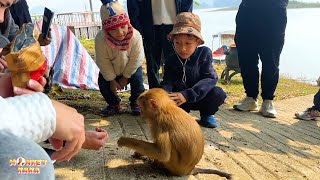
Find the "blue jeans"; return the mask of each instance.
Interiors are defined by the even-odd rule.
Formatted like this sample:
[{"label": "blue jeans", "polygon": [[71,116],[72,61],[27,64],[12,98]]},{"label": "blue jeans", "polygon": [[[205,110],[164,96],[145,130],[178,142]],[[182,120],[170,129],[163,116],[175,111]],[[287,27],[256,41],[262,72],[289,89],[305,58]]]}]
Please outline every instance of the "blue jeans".
[{"label": "blue jeans", "polygon": [[[132,76],[128,79],[128,83],[130,83],[131,89],[131,95],[129,99],[130,100],[130,104],[131,106],[135,104],[137,99],[141,93],[145,91],[143,84],[142,71],[142,67],[140,66]],[[121,99],[117,96],[111,92],[110,87],[110,81],[106,81],[101,73],[99,73],[98,83],[100,91],[105,100],[108,104],[109,105],[115,105],[120,103]],[[123,76],[119,76],[116,78],[116,82],[117,81]]]},{"label": "blue jeans", "polygon": [[[42,179],[51,180],[55,179],[54,174],[54,169],[53,164],[50,158],[44,150],[36,143],[32,141],[28,140],[24,138],[20,138],[12,134],[1,131],[0,134],[0,179],[29,180],[35,180]],[[18,171],[18,166],[9,166],[9,160],[16,159],[20,157],[22,157],[26,160],[47,160],[46,166],[38,166],[40,169],[40,174],[18,174],[17,169]],[[31,169],[36,167],[34,166],[30,166]],[[24,168],[29,166],[21,166]]]}]

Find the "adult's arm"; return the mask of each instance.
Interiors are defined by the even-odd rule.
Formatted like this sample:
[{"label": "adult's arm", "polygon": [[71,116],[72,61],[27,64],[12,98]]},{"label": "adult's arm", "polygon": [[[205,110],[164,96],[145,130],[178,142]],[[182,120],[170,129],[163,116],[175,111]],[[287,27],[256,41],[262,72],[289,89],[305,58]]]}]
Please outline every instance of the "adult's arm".
[{"label": "adult's arm", "polygon": [[5,132],[9,132],[17,136],[32,140],[36,142],[40,142],[45,140],[52,136],[55,131],[56,127],[56,113],[51,101],[45,94],[41,93],[34,93],[32,94],[24,95],[7,98],[0,97],[0,105],[1,109],[0,116],[0,130]]}]

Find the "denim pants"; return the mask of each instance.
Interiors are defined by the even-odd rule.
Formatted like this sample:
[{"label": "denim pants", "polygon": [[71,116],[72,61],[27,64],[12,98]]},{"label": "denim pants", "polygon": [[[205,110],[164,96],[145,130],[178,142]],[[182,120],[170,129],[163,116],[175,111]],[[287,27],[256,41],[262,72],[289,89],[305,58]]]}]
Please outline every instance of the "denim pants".
[{"label": "denim pants", "polygon": [[219,106],[223,104],[227,96],[226,95],[222,88],[216,86],[211,90],[210,90],[204,98],[197,102],[193,103],[185,103],[180,106],[183,109],[187,112],[190,112],[190,110],[199,110],[200,112],[200,116],[206,116],[213,115],[219,110]]},{"label": "denim pants", "polygon": [[258,64],[260,59],[262,63],[261,84],[261,88],[262,90],[261,95],[263,99],[273,100],[279,77],[279,64],[280,56],[284,43],[285,32],[287,20],[286,9],[284,8],[256,8],[240,7],[236,17],[236,31],[235,42],[237,46],[239,63],[241,71],[241,75],[243,79],[243,83],[247,96],[256,99],[259,93],[259,71]]},{"label": "denim pants", "polygon": [[[55,179],[54,170],[53,164],[50,158],[44,150],[38,144],[34,142],[24,138],[20,138],[12,134],[1,131],[0,134],[0,179],[4,180],[8,179],[9,180],[13,179],[16,180],[35,180],[42,179],[51,180]],[[9,160],[16,159],[22,157],[26,160],[47,160],[46,165],[44,166],[38,166],[41,173],[37,174],[18,174],[17,169],[18,171],[18,166],[9,166]],[[35,168],[35,166],[21,166],[24,167]]]},{"label": "denim pants", "polygon": [[[135,104],[137,99],[141,93],[145,91],[143,84],[142,71],[142,67],[140,66],[132,76],[128,79],[128,83],[130,83],[131,91],[131,95],[129,99],[130,100],[130,104],[131,106]],[[108,104],[109,105],[114,105],[119,104],[121,100],[119,97],[112,93],[112,92],[110,89],[110,81],[106,81],[101,73],[99,73],[98,83],[100,91],[105,100]],[[118,76],[115,80],[119,80],[121,77],[122,76]]]},{"label": "denim pants", "polygon": [[[167,36],[171,31],[173,27],[173,25],[155,25],[154,28],[155,37],[154,41],[146,40],[144,38],[144,49],[146,57],[147,67],[147,74],[149,86],[150,89],[160,87],[160,83],[159,70],[161,66],[165,61],[171,54],[174,54],[174,50],[171,42],[167,40]],[[163,51],[164,58],[164,62],[161,62],[161,57]]]}]

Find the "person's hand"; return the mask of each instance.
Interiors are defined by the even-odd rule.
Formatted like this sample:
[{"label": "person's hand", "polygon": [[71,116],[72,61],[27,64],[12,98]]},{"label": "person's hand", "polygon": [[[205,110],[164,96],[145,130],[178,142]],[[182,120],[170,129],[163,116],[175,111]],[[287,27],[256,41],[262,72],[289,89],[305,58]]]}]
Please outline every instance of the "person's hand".
[{"label": "person's hand", "polygon": [[7,64],[5,60],[5,58],[6,57],[2,56],[0,58],[0,72],[1,72],[5,69],[7,68]]},{"label": "person's hand", "polygon": [[44,37],[44,35],[42,34],[39,35],[38,41],[40,44],[40,46],[46,46],[50,44],[51,42],[51,29],[49,29],[47,36],[48,37]]},{"label": "person's hand", "polygon": [[15,87],[12,86],[11,75],[11,73],[5,73],[0,79],[0,96],[2,96],[4,98],[11,97],[17,95],[28,94],[36,92],[42,92],[43,90],[43,88],[46,83],[46,82],[45,78],[41,76],[39,80],[40,81],[30,80],[27,83],[27,88],[23,88]]},{"label": "person's hand", "polygon": [[125,88],[125,87],[128,83],[128,78],[127,78],[123,76],[123,77],[120,78],[119,82],[120,88],[120,90]]},{"label": "person's hand", "polygon": [[117,81],[116,80],[112,80],[110,83],[110,89],[112,93],[116,95],[117,94],[116,90],[117,92],[117,89],[121,89],[121,88]]},{"label": "person's hand", "polygon": [[[56,160],[59,162],[71,159],[80,149],[85,140],[84,117],[80,114],[74,109],[57,101],[52,100],[52,103],[55,109],[56,113],[56,129],[53,135],[49,139],[49,141],[56,151],[52,154],[51,159]],[[63,141],[66,141],[64,148],[63,146]]]},{"label": "person's hand", "polygon": [[173,92],[175,93],[170,93],[168,94],[171,100],[172,99],[177,105],[178,106],[179,106],[186,102],[186,100],[184,96],[180,93],[178,92]]},{"label": "person's hand", "polygon": [[15,95],[30,94],[36,92],[42,92],[44,91],[44,87],[46,83],[46,80],[42,75],[38,81],[37,81],[30,79],[27,83],[27,88],[13,87],[14,96]]},{"label": "person's hand", "polygon": [[85,134],[85,141],[82,146],[83,149],[89,149],[100,150],[103,146],[108,138],[108,134],[104,129],[96,127],[95,131],[86,131]]}]

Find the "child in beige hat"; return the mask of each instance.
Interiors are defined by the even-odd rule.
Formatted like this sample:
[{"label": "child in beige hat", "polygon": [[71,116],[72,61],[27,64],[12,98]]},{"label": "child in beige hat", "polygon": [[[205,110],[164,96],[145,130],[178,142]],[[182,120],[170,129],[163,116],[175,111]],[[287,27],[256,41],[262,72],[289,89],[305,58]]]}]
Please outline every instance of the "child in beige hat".
[{"label": "child in beige hat", "polygon": [[190,112],[190,110],[199,110],[201,118],[198,122],[201,126],[212,128],[217,127],[217,123],[215,120],[214,115],[218,110],[219,106],[225,102],[226,94],[221,88],[216,86],[218,78],[217,74],[212,64],[213,60],[211,50],[206,46],[197,47],[205,42],[204,41],[201,35],[201,24],[199,16],[189,12],[184,12],[177,15],[173,30],[168,35],[168,39],[172,41],[175,53],[168,58],[164,67],[164,75],[163,80],[161,83],[163,88],[168,92],[171,99],[175,101],[177,105],[184,109],[185,111]]},{"label": "child in beige hat", "polygon": [[131,92],[130,103],[132,114],[137,115],[141,113],[139,106],[135,103],[138,97],[144,90],[142,75],[142,63],[145,56],[143,47],[142,38],[139,32],[131,26],[128,16],[119,2],[110,0],[101,0],[103,4],[101,7],[100,12],[102,23],[102,30],[99,31],[95,38],[95,57],[97,65],[100,70],[98,81],[101,94],[107,102],[108,106],[102,110],[102,114],[106,116],[115,114],[120,111],[120,99],[117,95],[117,90],[122,89],[130,82],[131,88]]}]

